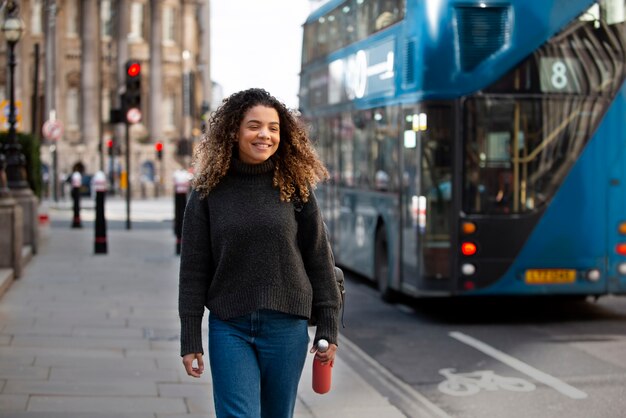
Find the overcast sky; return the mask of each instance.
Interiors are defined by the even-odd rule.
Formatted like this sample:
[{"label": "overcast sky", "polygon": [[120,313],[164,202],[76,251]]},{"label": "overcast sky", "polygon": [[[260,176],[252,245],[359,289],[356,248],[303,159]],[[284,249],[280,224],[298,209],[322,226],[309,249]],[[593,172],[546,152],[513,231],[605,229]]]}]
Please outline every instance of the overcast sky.
[{"label": "overcast sky", "polygon": [[302,25],[311,9],[308,0],[211,0],[211,69],[213,81],[221,85],[225,96],[246,88],[255,87],[264,88],[290,107],[297,107],[298,103],[297,95],[299,86],[300,59],[302,36]]}]

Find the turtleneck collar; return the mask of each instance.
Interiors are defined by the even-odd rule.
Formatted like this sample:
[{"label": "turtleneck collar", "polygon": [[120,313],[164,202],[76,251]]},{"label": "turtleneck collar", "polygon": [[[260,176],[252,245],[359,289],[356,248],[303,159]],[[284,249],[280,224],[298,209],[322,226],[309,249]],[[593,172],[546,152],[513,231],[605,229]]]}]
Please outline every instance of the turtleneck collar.
[{"label": "turtleneck collar", "polygon": [[248,164],[243,162],[236,157],[232,159],[231,169],[235,173],[245,175],[255,175],[264,174],[268,173],[273,172],[275,165],[271,158],[262,163],[256,164]]}]

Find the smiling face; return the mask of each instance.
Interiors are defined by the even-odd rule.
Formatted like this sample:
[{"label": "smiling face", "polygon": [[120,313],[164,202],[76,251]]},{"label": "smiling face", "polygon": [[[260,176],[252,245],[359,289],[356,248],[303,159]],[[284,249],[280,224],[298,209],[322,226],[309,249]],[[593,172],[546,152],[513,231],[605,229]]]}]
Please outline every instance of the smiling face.
[{"label": "smiling face", "polygon": [[269,158],[277,151],[280,141],[280,128],[278,112],[274,108],[261,105],[257,105],[248,110],[240,124],[237,138],[239,154],[239,159],[243,162],[249,164],[259,164],[264,162]]}]

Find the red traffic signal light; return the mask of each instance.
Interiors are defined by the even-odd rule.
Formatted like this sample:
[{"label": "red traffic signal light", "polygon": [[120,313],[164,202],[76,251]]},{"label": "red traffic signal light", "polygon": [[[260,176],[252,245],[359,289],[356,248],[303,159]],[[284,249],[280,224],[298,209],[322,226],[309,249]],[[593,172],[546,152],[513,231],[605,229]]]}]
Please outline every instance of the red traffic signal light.
[{"label": "red traffic signal light", "polygon": [[111,139],[110,138],[107,142],[106,146],[108,147],[106,148],[112,148],[113,146],[113,140]]},{"label": "red traffic signal light", "polygon": [[129,62],[127,66],[127,75],[130,77],[135,77],[139,75],[141,71],[141,67],[140,63],[136,62]]},{"label": "red traffic signal light", "polygon": [[156,142],[155,145],[156,155],[158,160],[161,161],[162,159],[163,143],[161,142]]},{"label": "red traffic signal light", "polygon": [[130,60],[126,62],[125,69],[126,69],[125,84],[125,92],[123,96],[123,107],[125,114],[129,109],[134,108],[141,109],[141,65],[139,61],[135,60]]}]

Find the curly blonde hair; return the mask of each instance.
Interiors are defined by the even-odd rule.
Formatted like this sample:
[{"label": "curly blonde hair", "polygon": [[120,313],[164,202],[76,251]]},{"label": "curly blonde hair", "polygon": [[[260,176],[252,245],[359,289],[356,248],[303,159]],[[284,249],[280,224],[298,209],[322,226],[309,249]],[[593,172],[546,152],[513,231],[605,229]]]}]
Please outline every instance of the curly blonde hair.
[{"label": "curly blonde hair", "polygon": [[259,105],[275,109],[278,113],[280,126],[280,142],[277,152],[271,157],[275,164],[273,183],[280,191],[281,201],[291,201],[296,191],[303,202],[308,201],[310,191],[319,182],[328,178],[328,172],[318,157],[309,139],[306,127],[297,115],[278,100],[263,89],[254,88],[235,93],[225,99],[209,120],[208,131],[203,139],[196,148],[194,154],[194,165],[196,174],[191,184],[204,198],[228,172],[233,156],[237,152],[235,139],[241,123],[247,111],[253,107]]}]

